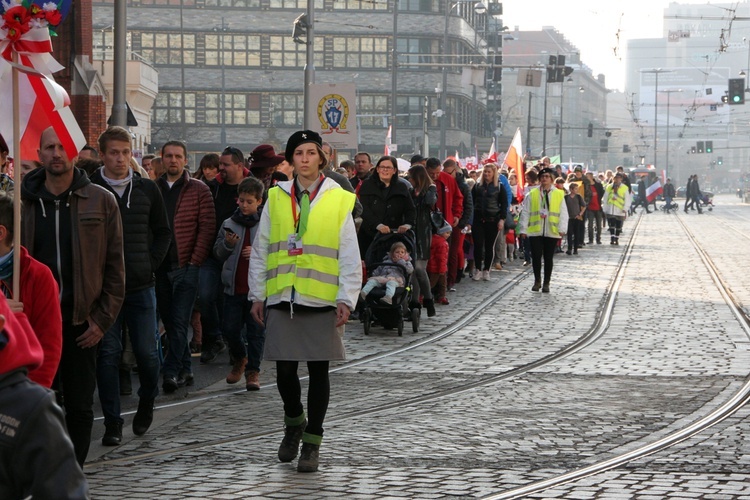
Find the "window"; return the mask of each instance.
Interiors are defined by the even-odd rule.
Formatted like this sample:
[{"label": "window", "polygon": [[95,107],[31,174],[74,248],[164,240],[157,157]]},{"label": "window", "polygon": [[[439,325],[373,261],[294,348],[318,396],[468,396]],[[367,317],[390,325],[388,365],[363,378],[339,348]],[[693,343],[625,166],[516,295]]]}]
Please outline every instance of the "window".
[{"label": "window", "polygon": [[389,66],[388,57],[388,39],[384,37],[372,38],[346,37],[337,37],[333,39],[333,62],[334,68],[386,68]]},{"label": "window", "polygon": [[338,10],[388,10],[392,0],[333,0],[333,9]]},{"label": "window", "polygon": [[141,33],[141,56],[157,65],[177,65],[181,64],[190,65],[195,65],[195,35],[191,34],[167,33]]},{"label": "window", "polygon": [[271,96],[271,120],[274,125],[279,126],[299,126],[303,123],[304,115],[304,109],[303,96],[295,94],[276,94]]},{"label": "window", "polygon": [[[270,0],[269,5],[271,9],[299,9],[306,10],[307,6],[307,0]],[[324,8],[323,0],[315,0],[315,9],[323,10]]]},{"label": "window", "polygon": [[441,12],[439,0],[399,0],[399,11],[425,12]]},{"label": "window", "polygon": [[[207,93],[205,96],[205,115],[207,124],[246,125],[260,125],[260,94],[232,93]],[[224,104],[224,121],[221,120],[222,106],[222,96]]]},{"label": "window", "polygon": [[196,93],[169,91],[167,92],[160,92],[157,96],[154,106],[154,122],[161,124],[182,124],[180,123],[192,124],[196,123]]},{"label": "window", "polygon": [[222,66],[222,60],[221,55],[223,51],[223,64],[227,67],[235,66],[240,67],[260,67],[260,36],[255,35],[215,34],[208,34],[205,38],[205,52],[206,66]]},{"label": "window", "polygon": [[[270,36],[270,50],[269,54],[271,67],[298,68],[304,67],[306,60],[306,54],[305,45],[295,43],[290,36]],[[315,51],[314,58],[315,65],[322,68],[324,63],[323,50]]]},{"label": "window", "polygon": [[359,95],[357,103],[357,115],[359,119],[359,124],[364,127],[383,127],[387,122],[387,118],[390,114],[389,100],[388,96],[382,95]]},{"label": "window", "polygon": [[[397,38],[397,50],[399,58],[399,65],[402,67],[408,67],[436,71],[441,61],[439,56],[439,44],[437,40],[414,38]],[[435,64],[435,66],[409,66],[416,63],[427,64]]]},{"label": "window", "polygon": [[414,96],[402,97],[397,97],[397,115],[408,115],[406,116],[397,116],[396,120],[397,126],[416,127],[422,127],[423,117],[424,98],[419,96]]},{"label": "window", "polygon": [[205,0],[205,6],[210,7],[229,7],[260,8],[260,0]]}]

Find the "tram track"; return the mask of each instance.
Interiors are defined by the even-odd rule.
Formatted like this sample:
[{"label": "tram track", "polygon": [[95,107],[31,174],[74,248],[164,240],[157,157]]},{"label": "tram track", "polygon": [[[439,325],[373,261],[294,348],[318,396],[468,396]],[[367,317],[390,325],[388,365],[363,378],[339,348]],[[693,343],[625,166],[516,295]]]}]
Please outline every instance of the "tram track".
[{"label": "tram track", "polygon": [[[577,352],[592,344],[607,331],[618,292],[627,264],[633,252],[634,242],[633,236],[621,255],[608,287],[603,294],[592,326],[575,340],[547,355],[529,362],[492,375],[486,375],[479,378],[450,388],[434,391],[409,398],[403,398],[370,407],[329,416],[326,421],[331,426],[359,417],[372,415],[393,409],[416,405],[453,396],[510,379],[559,360]],[[330,373],[337,373],[436,343],[454,334],[473,322],[499,300],[512,292],[530,271],[528,269],[512,279],[477,305],[474,309],[459,320],[431,335],[392,350],[363,357],[331,369]],[[87,471],[106,465],[132,463],[157,457],[182,453],[210,447],[256,439],[278,434],[278,426],[254,432],[235,434],[230,437],[207,440],[162,450],[148,452],[110,459],[104,458],[86,464]],[[159,409],[172,408],[179,405],[185,405],[245,392],[246,391],[231,391],[233,392],[195,398],[160,406]],[[643,217],[639,217],[632,230],[635,236]]]},{"label": "tram track", "polygon": [[[660,438],[631,450],[578,469],[542,480],[537,481],[502,492],[484,496],[484,500],[504,500],[522,498],[608,471],[672,447],[720,423],[733,415],[750,400],[750,375],[748,375],[740,387],[722,403],[702,417]],[[718,267],[681,217],[676,218],[708,272],[717,289],[750,340],[750,319],[722,276]],[[735,229],[739,234],[746,236],[742,231]],[[640,440],[645,441],[649,439],[645,437]]]}]

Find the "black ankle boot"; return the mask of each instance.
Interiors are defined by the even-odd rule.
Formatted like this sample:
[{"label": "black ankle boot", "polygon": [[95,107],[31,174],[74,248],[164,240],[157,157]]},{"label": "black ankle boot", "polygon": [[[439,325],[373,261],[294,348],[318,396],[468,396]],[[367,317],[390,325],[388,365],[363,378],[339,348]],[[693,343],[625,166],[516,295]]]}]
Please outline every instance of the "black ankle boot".
[{"label": "black ankle boot", "polygon": [[319,453],[320,445],[304,442],[303,441],[297,468],[297,472],[314,472],[318,471],[319,463]]},{"label": "black ankle boot", "polygon": [[434,302],[434,299],[423,299],[423,304],[427,311],[427,316],[429,317],[433,317],[437,314],[436,313]]},{"label": "black ankle boot", "polygon": [[299,451],[300,443],[303,434],[307,424],[307,420],[305,420],[299,425],[293,426],[285,425],[285,434],[278,451],[278,457],[281,462],[291,462],[297,455]]}]

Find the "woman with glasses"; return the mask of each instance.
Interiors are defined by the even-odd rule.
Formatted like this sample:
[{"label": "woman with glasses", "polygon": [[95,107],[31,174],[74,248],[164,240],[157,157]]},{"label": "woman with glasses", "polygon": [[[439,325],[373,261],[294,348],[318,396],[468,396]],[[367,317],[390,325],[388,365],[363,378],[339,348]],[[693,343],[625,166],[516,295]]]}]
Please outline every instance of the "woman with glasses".
[{"label": "woman with glasses", "polygon": [[412,228],[415,222],[415,207],[410,194],[407,185],[399,180],[397,169],[397,159],[391,156],[382,156],[376,164],[376,175],[372,175],[362,182],[359,189],[359,198],[363,208],[362,217],[362,224],[358,235],[360,254],[363,259],[369,246],[378,232],[386,234],[392,231],[403,233]]}]

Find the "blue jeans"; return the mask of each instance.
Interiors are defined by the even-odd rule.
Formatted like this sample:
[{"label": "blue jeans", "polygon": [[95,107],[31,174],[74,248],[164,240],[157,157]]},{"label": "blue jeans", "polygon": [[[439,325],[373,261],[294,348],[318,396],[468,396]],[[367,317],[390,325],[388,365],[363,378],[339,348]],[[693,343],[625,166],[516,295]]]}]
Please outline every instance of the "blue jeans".
[{"label": "blue jeans", "polygon": [[[240,360],[247,357],[246,372],[255,371],[260,371],[260,364],[262,360],[265,337],[265,329],[255,322],[250,313],[252,303],[248,301],[246,294],[234,295],[224,294],[224,302],[222,330],[228,342],[231,355],[235,359]],[[243,324],[246,331],[244,339],[242,333]],[[247,341],[247,349],[245,344]]]},{"label": "blue jeans", "polygon": [[193,307],[198,292],[199,272],[199,267],[188,264],[178,269],[168,272],[160,271],[156,273],[156,295],[159,314],[164,324],[169,345],[163,368],[163,377],[175,377],[182,373],[191,373],[191,356],[188,344],[188,328]]},{"label": "blue jeans", "polygon": [[209,257],[200,267],[200,290],[198,294],[198,308],[201,314],[201,321],[203,336],[202,344],[208,348],[221,333],[219,330],[220,325],[219,310],[219,301],[223,291],[223,286],[221,282],[221,273],[223,264],[213,257]]},{"label": "blue jeans", "polygon": [[119,365],[123,350],[122,336],[123,324],[127,325],[135,357],[137,362],[140,385],[138,397],[145,400],[154,400],[158,394],[158,380],[160,365],[158,349],[158,335],[156,319],[156,300],[154,286],[142,290],[126,294],[122,308],[113,325],[106,331],[99,347],[97,366],[97,380],[99,396],[105,421],[124,423],[121,417],[119,377]]}]

